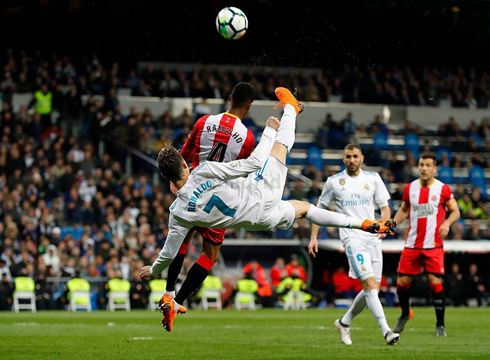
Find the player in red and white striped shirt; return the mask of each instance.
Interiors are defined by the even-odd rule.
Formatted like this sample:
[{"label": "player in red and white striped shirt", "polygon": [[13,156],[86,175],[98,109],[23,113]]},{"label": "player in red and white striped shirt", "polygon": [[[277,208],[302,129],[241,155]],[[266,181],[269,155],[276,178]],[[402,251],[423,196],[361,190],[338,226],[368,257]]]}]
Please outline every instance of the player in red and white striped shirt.
[{"label": "player in red and white striped shirt", "polygon": [[[187,140],[180,152],[186,163],[192,162],[191,170],[195,168],[203,161],[229,162],[234,160],[248,158],[254,149],[255,139],[252,131],[242,124],[241,119],[247,114],[251,107],[256,95],[255,89],[248,83],[241,82],[234,87],[229,99],[229,106],[228,111],[217,115],[206,115],[198,119]],[[177,302],[181,304],[201,285],[219,256],[219,251],[224,239],[226,229],[214,229],[195,227],[186,237],[179,250],[178,254],[174,259],[168,269],[166,289],[164,302],[168,302],[175,297]],[[203,252],[189,271],[186,278],[176,297],[175,293],[175,284],[181,270],[185,256],[196,230],[203,236]],[[172,192],[176,193],[176,189],[171,182]]]},{"label": "player in red and white striped shirt", "polygon": [[[420,178],[406,185],[400,208],[394,218],[397,224],[402,223],[408,216],[409,222],[409,227],[404,249],[402,252],[398,267],[397,292],[402,313],[394,329],[398,334],[403,330],[406,322],[414,315],[409,306],[410,286],[413,276],[420,274],[423,267],[428,274],[429,285],[433,295],[433,304],[435,308],[437,321],[436,336],[446,336],[444,320],[445,304],[445,295],[441,279],[444,274],[444,260],[443,241],[449,233],[450,226],[460,218],[460,212],[450,187],[438,180],[434,176],[437,170],[436,157],[433,153],[422,153],[418,166],[420,174]],[[450,213],[446,219],[446,211]]]}]

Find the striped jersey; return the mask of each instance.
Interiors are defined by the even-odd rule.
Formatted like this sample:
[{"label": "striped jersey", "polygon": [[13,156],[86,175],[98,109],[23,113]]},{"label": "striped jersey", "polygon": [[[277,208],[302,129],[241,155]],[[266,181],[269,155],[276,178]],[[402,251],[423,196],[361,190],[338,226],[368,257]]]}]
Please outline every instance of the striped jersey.
[{"label": "striped jersey", "polygon": [[193,160],[191,169],[195,168],[203,161],[208,161],[227,162],[239,159],[244,159],[250,156],[255,144],[254,136],[252,131],[247,129],[242,123],[240,119],[232,114],[226,112],[216,115],[205,115],[198,120],[191,131],[188,139],[182,148],[181,154],[186,162]]},{"label": "striped jersey", "polygon": [[429,249],[443,246],[443,243],[438,234],[439,228],[446,218],[446,208],[450,207],[450,202],[454,197],[450,187],[435,178],[432,185],[426,187],[422,187],[418,179],[406,185],[402,200],[410,206],[409,217],[409,228],[405,244],[405,248],[424,249]]}]

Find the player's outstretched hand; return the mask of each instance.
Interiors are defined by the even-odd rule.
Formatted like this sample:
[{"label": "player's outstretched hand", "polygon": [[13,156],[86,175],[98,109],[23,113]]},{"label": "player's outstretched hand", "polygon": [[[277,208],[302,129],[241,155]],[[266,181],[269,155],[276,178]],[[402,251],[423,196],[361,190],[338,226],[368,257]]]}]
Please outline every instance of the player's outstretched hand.
[{"label": "player's outstretched hand", "polygon": [[316,239],[311,239],[309,244],[308,246],[308,250],[309,254],[313,256],[313,258],[315,258],[318,251],[318,240]]},{"label": "player's outstretched hand", "polygon": [[152,279],[153,277],[150,271],[151,267],[152,266],[145,266],[141,268],[140,273],[140,278],[143,280],[148,281]]},{"label": "player's outstretched hand", "polygon": [[275,117],[272,116],[267,120],[266,125],[268,127],[270,127],[277,131],[279,128],[280,124],[280,120]]}]

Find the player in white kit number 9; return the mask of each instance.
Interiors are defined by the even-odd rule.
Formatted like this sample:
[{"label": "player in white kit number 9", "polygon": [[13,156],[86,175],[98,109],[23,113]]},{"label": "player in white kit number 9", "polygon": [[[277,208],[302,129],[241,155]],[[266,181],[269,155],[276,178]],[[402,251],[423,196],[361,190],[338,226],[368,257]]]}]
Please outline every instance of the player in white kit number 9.
[{"label": "player in white kit number 9", "polygon": [[[345,249],[350,269],[349,276],[360,280],[364,290],[359,292],[348,311],[342,318],[335,321],[334,326],[340,333],[342,342],[347,345],[352,345],[349,327],[353,319],[367,306],[377,321],[388,344],[395,345],[399,339],[399,335],[391,330],[387,323],[381,303],[378,296],[379,288],[382,276],[382,257],[381,240],[386,234],[373,235],[353,229],[340,229],[340,237]],[[389,218],[391,213],[388,203],[390,196],[379,174],[360,169],[364,159],[360,146],[353,144],[348,144],[344,150],[343,161],[346,167],[344,171],[328,178],[318,202],[318,208],[327,208],[331,202],[335,203],[336,211],[349,216],[375,218],[375,206],[379,207],[382,218]],[[310,254],[315,257],[318,250],[318,244],[317,235],[320,227],[313,223],[310,243],[308,248]]]}]

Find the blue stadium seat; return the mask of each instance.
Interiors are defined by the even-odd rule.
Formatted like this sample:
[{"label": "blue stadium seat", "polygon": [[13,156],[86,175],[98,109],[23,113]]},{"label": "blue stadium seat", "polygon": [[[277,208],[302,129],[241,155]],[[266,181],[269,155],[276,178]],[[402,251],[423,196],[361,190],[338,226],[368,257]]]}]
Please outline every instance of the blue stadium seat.
[{"label": "blue stadium seat", "polygon": [[308,164],[314,164],[317,169],[323,169],[322,151],[319,147],[315,146],[310,146],[307,151],[308,159],[307,157]]},{"label": "blue stadium seat", "polygon": [[450,166],[442,165],[438,167],[438,174],[437,178],[441,181],[447,184],[450,184],[454,183],[453,170]]},{"label": "blue stadium seat", "polygon": [[416,134],[410,133],[405,136],[405,150],[408,151],[412,152],[412,153],[417,160],[419,157],[419,147],[420,149],[419,142],[419,138]]}]

